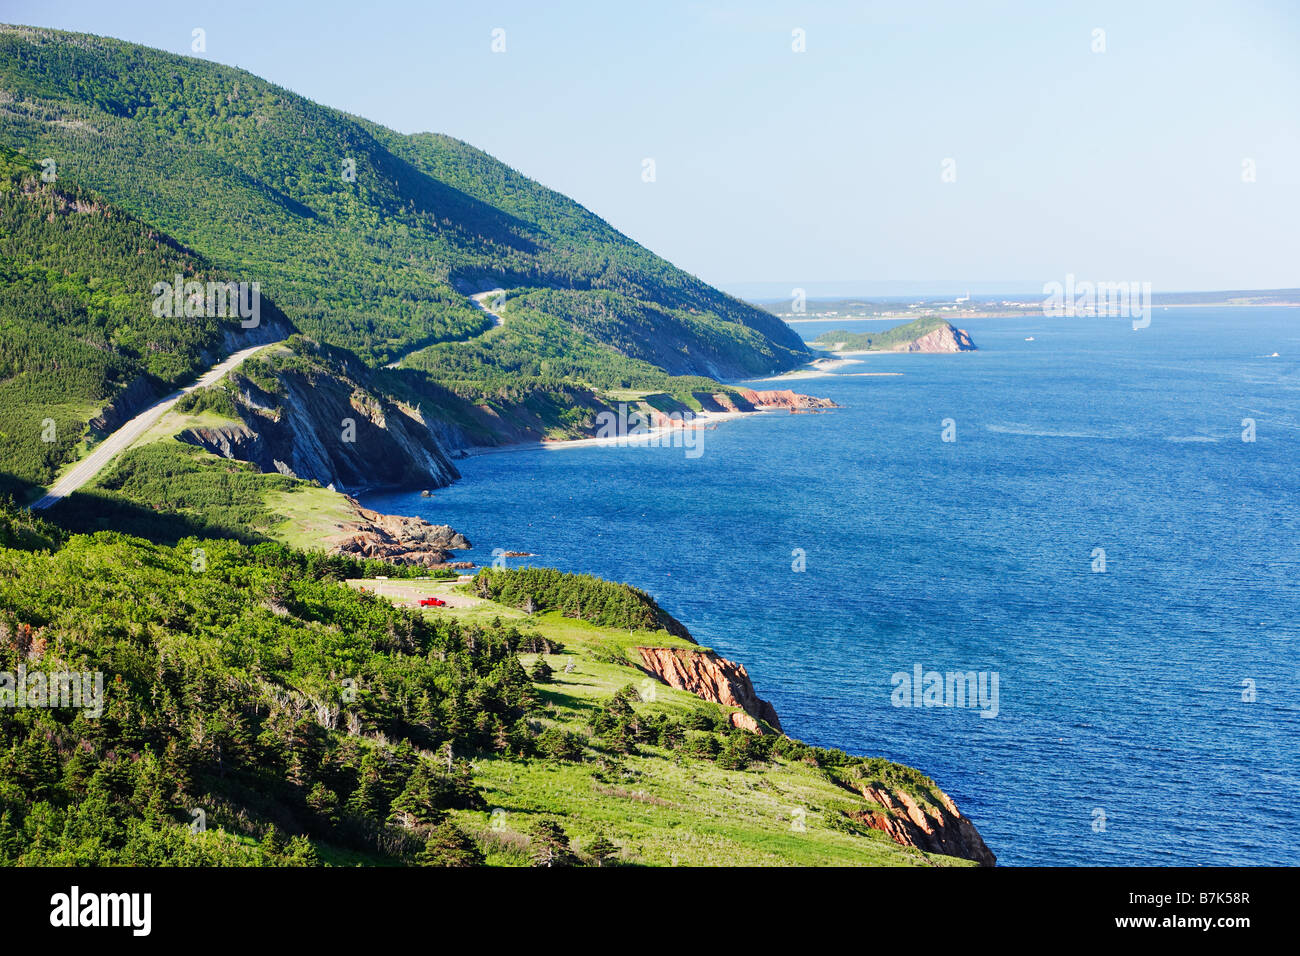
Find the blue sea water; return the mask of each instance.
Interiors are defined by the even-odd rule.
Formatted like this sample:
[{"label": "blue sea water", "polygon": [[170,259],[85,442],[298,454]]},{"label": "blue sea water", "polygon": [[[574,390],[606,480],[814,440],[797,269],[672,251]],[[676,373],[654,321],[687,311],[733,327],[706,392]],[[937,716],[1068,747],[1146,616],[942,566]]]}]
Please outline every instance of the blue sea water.
[{"label": "blue sea water", "polygon": [[[1134,331],[1127,319],[984,319],[965,322],[981,351],[955,355],[873,355],[830,376],[790,383],[798,390],[835,399],[843,408],[823,415],[766,414],[723,423],[705,434],[699,458],[679,448],[587,447],[492,454],[460,462],[464,480],[425,499],[412,494],[369,494],[367,506],[451,524],[475,542],[470,559],[489,564],[493,547],[536,552],[535,563],[626,581],[649,590],[706,645],[746,665],[760,694],[773,702],[788,733],[809,742],[902,761],[931,775],[975,823],[1003,865],[1300,864],[1300,308],[1156,308],[1150,327]],[[983,718],[977,708],[894,707],[892,675],[924,670],[997,672],[998,716]],[[830,327],[879,328],[877,323],[799,325],[809,339]],[[943,419],[953,419],[956,441],[941,441]],[[1255,421],[1255,442],[1243,441],[1243,418]],[[806,553],[806,571],[794,571],[795,548]]]}]

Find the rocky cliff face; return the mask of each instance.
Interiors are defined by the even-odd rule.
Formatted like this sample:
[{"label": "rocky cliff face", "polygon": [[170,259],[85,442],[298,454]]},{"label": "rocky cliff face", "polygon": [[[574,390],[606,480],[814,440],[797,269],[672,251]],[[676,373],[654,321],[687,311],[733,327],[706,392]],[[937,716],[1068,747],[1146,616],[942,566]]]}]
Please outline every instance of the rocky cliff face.
[{"label": "rocky cliff face", "polygon": [[142,376],[134,379],[106,405],[100,411],[89,423],[90,428],[97,432],[105,435],[114,431],[157,400],[159,396],[146,378]]},{"label": "rocky cliff face", "polygon": [[789,389],[758,391],[747,389],[739,389],[743,399],[756,409],[777,409],[806,410],[838,407],[829,399],[820,398],[796,393]]},{"label": "rocky cliff face", "polygon": [[377,487],[444,487],[460,477],[418,410],[378,396],[341,377],[294,371],[280,373],[277,393],[268,393],[241,376],[234,377],[240,389],[235,405],[243,425],[197,428],[183,431],[178,437],[221,456],[252,462],[264,471],[313,480],[344,492]]},{"label": "rocky cliff face", "polygon": [[935,789],[938,805],[920,801],[904,790],[891,790],[878,783],[861,782],[856,786],[864,798],[882,807],[884,811],[867,809],[857,812],[854,816],[861,822],[888,835],[899,844],[916,847],[924,851],[969,859],[986,866],[995,865],[996,859],[972,823],[959,812],[955,804],[947,794]]},{"label": "rocky cliff face", "polygon": [[[340,491],[353,492],[374,488],[434,488],[447,486],[461,477],[450,458],[463,456],[471,446],[537,441],[564,421],[577,437],[596,434],[601,414],[613,411],[602,398],[582,387],[561,385],[549,393],[499,397],[500,401],[468,401],[442,389],[422,392],[397,379],[384,379],[349,354],[305,340],[290,340],[290,351],[255,360],[256,369],[231,373],[231,396],[239,422],[186,429],[177,437],[220,456],[251,462],[262,470],[316,481]],[[784,390],[758,391],[742,389],[737,392],[696,393],[705,409],[747,412],[776,409],[799,411],[835,407],[833,402]],[[652,419],[662,413],[651,407]],[[688,414],[685,404],[674,408]]]},{"label": "rocky cliff face", "polygon": [[672,687],[688,691],[704,699],[729,707],[740,708],[741,713],[732,713],[732,724],[758,733],[764,733],[761,721],[780,733],[781,727],[778,716],[770,703],[758,697],[743,665],[722,658],[710,651],[683,649],[640,647],[639,652],[646,670]]},{"label": "rocky cliff face", "polygon": [[954,352],[975,350],[976,348],[967,331],[946,324],[911,341],[891,349],[893,351],[916,352]]},{"label": "rocky cliff face", "polygon": [[[905,789],[889,787],[879,781],[841,781],[872,804],[847,813],[860,823],[882,832],[901,845],[910,846],[929,853],[953,856],[992,866],[997,861],[972,823],[961,814],[951,798],[936,787],[931,791],[932,799],[919,799]],[[671,686],[724,706],[739,708],[731,714],[732,725],[756,733],[783,732],[772,704],[758,697],[743,665],[720,657],[710,651],[675,648],[638,647],[645,671]]]}]

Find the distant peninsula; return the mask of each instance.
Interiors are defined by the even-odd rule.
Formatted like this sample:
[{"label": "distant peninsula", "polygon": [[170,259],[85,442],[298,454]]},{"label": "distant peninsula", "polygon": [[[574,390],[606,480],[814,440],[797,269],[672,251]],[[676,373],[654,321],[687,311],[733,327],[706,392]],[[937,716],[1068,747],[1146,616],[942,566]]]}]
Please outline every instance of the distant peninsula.
[{"label": "distant peninsula", "polygon": [[966,331],[956,328],[939,316],[926,316],[880,332],[857,333],[841,330],[832,330],[821,335],[811,344],[817,348],[837,353],[847,353],[871,351],[915,352],[955,352],[976,350],[975,345]]}]

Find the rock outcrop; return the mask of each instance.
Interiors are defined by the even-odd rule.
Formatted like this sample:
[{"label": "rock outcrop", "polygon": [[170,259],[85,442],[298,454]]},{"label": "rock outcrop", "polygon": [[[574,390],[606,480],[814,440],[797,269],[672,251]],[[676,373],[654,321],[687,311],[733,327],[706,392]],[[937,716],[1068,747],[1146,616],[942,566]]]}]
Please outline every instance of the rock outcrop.
[{"label": "rock outcrop", "polygon": [[646,671],[674,688],[688,691],[704,699],[729,707],[739,708],[741,713],[732,713],[732,725],[758,733],[764,733],[763,722],[779,733],[781,726],[775,710],[769,702],[758,697],[744,666],[720,657],[710,651],[675,648],[638,647]]},{"label": "rock outcrop", "polygon": [[472,545],[463,535],[446,525],[434,525],[419,518],[382,514],[364,507],[348,496],[347,501],[355,508],[356,520],[341,524],[335,533],[325,535],[323,541],[327,551],[363,558],[382,559],[393,563],[434,567],[446,564],[452,556],[451,550],[468,550]]},{"label": "rock outcrop", "polygon": [[187,429],[177,437],[221,456],[252,462],[264,471],[312,480],[340,491],[357,491],[370,488],[445,487],[460,476],[418,410],[379,396],[341,375],[284,371],[278,375],[278,390],[270,394],[237,373],[232,377],[240,388],[234,404],[242,424]]},{"label": "rock outcrop", "polygon": [[832,408],[838,407],[829,399],[800,394],[788,389],[757,391],[750,389],[739,389],[741,396],[756,409],[770,409],[779,408],[797,410]]},{"label": "rock outcrop", "polygon": [[894,347],[890,351],[939,353],[937,352],[955,352],[975,350],[975,346],[967,331],[946,324],[911,341]]},{"label": "rock outcrop", "polygon": [[927,852],[969,859],[986,866],[993,866],[997,860],[972,823],[960,813],[952,799],[941,790],[934,790],[939,805],[920,801],[904,790],[891,790],[878,783],[859,783],[857,787],[864,798],[882,807],[884,811],[865,809],[852,815],[861,822],[885,833],[899,844],[915,847]]},{"label": "rock outcrop", "polygon": [[157,400],[159,396],[145,377],[141,376],[134,379],[108,403],[99,412],[89,423],[91,429],[105,435],[113,432]]}]

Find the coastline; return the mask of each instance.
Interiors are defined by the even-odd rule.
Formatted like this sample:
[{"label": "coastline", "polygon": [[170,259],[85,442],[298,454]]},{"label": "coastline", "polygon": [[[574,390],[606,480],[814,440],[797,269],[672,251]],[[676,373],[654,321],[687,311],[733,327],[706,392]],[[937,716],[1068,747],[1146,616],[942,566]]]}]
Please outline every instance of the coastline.
[{"label": "coastline", "polygon": [[[753,382],[767,383],[826,378],[834,376],[847,377],[887,377],[902,376],[902,372],[893,371],[885,372],[843,372],[839,370],[851,365],[862,364],[866,355],[907,354],[909,353],[886,350],[844,351],[827,352],[818,349],[822,354],[799,368],[772,376],[749,380]],[[935,353],[915,353],[919,354],[937,354]]]},{"label": "coastline", "polygon": [[787,381],[823,377],[836,370],[855,363],[856,360],[850,358],[830,357],[823,356],[814,359],[802,366],[776,375],[750,380],[760,382]]},{"label": "coastline", "polygon": [[485,455],[538,449],[557,450],[580,447],[617,446],[629,446],[654,443],[662,438],[683,430],[707,428],[724,421],[762,414],[776,410],[764,408],[752,411],[700,412],[688,422],[670,427],[660,425],[634,434],[576,439],[525,441],[496,446],[475,446],[460,450],[456,457],[460,460]]},{"label": "coastline", "polygon": [[[953,355],[962,354],[966,351],[979,351],[977,350],[966,350],[959,352],[944,350],[934,350],[930,351],[922,350],[911,351],[904,349],[869,349],[867,350],[852,350],[836,351],[829,354],[848,360],[861,361],[867,356],[888,355]],[[889,374],[887,373],[873,373],[877,374]]]}]

